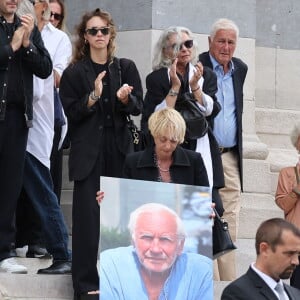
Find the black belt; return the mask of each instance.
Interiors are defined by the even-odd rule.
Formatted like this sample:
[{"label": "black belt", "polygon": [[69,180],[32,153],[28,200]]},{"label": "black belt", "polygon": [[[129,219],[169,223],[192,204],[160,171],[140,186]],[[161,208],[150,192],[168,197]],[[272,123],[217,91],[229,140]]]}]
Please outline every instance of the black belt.
[{"label": "black belt", "polygon": [[222,154],[236,150],[236,146],[232,146],[234,147],[219,147],[219,150],[221,154]]}]

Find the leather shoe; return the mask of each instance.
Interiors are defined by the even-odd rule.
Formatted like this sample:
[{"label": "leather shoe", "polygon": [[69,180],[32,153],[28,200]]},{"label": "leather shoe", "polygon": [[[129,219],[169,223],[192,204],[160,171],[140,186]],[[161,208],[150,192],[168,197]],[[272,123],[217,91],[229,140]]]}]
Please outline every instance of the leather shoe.
[{"label": "leather shoe", "polygon": [[45,259],[49,259],[53,256],[47,252],[46,248],[42,247],[38,245],[29,245],[28,248],[28,252],[27,250],[26,257],[29,258],[36,258]]},{"label": "leather shoe", "polygon": [[70,261],[60,260],[55,260],[57,261],[53,261],[52,265],[47,268],[41,269],[38,270],[37,274],[46,274],[50,275],[57,274],[71,274],[72,269],[72,265]]}]

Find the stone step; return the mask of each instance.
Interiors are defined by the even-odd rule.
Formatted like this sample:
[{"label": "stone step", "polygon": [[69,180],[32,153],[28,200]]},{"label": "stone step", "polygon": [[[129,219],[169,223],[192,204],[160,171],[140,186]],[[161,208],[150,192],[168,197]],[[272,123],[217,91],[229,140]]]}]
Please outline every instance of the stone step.
[{"label": "stone step", "polygon": [[226,286],[231,282],[229,281],[214,281],[214,300],[220,300],[221,298],[222,291],[223,291]]},{"label": "stone step", "polygon": [[[236,243],[235,243],[237,247],[236,254],[237,262],[237,275],[238,277],[245,273],[248,269],[250,264],[255,261],[256,256],[255,249],[255,242],[254,238],[249,238],[251,239],[238,239]],[[214,281],[214,300],[219,300],[221,297],[222,292],[225,287],[231,282],[227,281]]]},{"label": "stone step", "polygon": [[0,273],[0,300],[69,300],[73,299],[73,290],[71,276],[69,275],[40,275],[36,274],[38,269],[47,267],[52,263],[51,259],[21,258],[17,257],[16,260],[21,264],[25,265],[28,269],[28,274],[14,274]]},{"label": "stone step", "polygon": [[242,193],[241,206],[239,225],[239,229],[238,238],[243,239],[250,239],[255,237],[256,231],[261,222],[267,219],[275,217],[283,218],[283,213],[281,209],[276,205],[274,196],[269,194],[251,193]]}]

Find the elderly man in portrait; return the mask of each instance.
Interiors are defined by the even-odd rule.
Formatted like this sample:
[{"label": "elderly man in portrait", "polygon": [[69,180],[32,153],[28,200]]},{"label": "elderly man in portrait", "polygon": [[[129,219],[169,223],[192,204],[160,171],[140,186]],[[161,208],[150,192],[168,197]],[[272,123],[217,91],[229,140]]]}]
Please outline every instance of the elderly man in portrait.
[{"label": "elderly man in portrait", "polygon": [[168,299],[177,300],[197,300],[202,299],[209,300],[213,299],[212,261],[208,257],[193,253],[183,253],[183,249],[185,240],[185,233],[182,221],[174,211],[164,205],[156,203],[149,203],[141,206],[131,213],[128,227],[130,231],[132,239],[132,246],[106,250],[101,253],[100,258],[100,292],[101,300],[125,299],[154,300],[164,300]]}]

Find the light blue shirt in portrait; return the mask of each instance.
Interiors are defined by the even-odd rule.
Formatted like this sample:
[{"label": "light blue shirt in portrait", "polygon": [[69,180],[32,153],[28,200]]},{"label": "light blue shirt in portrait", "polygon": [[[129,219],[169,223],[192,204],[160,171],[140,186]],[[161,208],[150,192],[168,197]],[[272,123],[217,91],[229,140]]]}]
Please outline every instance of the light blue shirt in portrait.
[{"label": "light blue shirt in portrait", "polygon": [[[140,263],[134,248],[131,246],[105,250],[100,255],[100,265],[99,269],[100,275],[100,300],[129,300],[133,299],[144,300],[148,300],[147,292],[139,271],[141,267]],[[213,300],[213,285],[212,260],[199,254],[191,253],[182,253],[176,260],[172,268],[169,276],[165,283],[158,299],[163,300]]]},{"label": "light blue shirt in portrait", "polygon": [[235,102],[233,82],[232,75],[234,71],[234,66],[232,61],[231,61],[229,70],[225,75],[222,67],[210,54],[210,58],[213,66],[214,71],[217,76],[218,90],[216,94],[217,99],[220,104],[222,108],[218,115],[214,118],[214,134],[218,143],[222,147],[234,147],[237,143],[237,134],[236,111],[236,107]]}]

